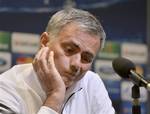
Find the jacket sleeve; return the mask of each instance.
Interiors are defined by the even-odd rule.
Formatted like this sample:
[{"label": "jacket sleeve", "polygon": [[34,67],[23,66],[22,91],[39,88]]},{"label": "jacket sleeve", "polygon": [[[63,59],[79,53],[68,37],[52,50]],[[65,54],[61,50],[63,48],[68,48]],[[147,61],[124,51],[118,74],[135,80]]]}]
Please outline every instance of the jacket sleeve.
[{"label": "jacket sleeve", "polygon": [[1,103],[0,104],[0,114],[16,114],[12,109]]},{"label": "jacket sleeve", "polygon": [[[23,108],[25,107],[20,104],[22,104],[21,101],[22,101],[21,99],[15,90],[11,85],[12,84],[8,84],[9,82],[6,83],[2,81],[0,81],[0,114],[27,114],[27,112],[25,108]],[[58,114],[57,112],[50,108],[45,106],[41,106],[41,107],[37,113],[38,114]]]},{"label": "jacket sleeve", "polygon": [[42,106],[37,114],[59,114],[57,112],[50,108],[45,106]]},{"label": "jacket sleeve", "polygon": [[18,114],[20,111],[21,107],[19,102],[18,100],[20,99],[17,99],[17,96],[14,89],[13,89],[9,86],[8,85],[3,83],[4,82],[0,82],[0,114]]}]

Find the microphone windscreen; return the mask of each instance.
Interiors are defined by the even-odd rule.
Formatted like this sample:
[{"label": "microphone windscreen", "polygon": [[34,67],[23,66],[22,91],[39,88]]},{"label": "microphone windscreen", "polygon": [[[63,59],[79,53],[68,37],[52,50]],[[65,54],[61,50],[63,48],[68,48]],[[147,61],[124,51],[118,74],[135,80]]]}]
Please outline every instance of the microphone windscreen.
[{"label": "microphone windscreen", "polygon": [[134,63],[133,63],[129,60],[125,58],[121,57],[117,57],[119,58],[114,59],[112,63],[113,68],[115,72],[123,78],[129,78],[129,75],[131,70],[135,70],[135,66]]}]

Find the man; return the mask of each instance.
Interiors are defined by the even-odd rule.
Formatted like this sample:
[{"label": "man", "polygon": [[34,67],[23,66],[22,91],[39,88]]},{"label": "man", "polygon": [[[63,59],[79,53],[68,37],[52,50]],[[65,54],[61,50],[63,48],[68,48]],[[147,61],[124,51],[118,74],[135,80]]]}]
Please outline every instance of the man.
[{"label": "man", "polygon": [[17,65],[0,76],[0,112],[3,114],[7,114],[11,113],[16,114],[114,114],[115,112],[110,99],[102,81],[98,75],[90,70],[93,60],[101,47],[102,49],[105,41],[105,33],[101,25],[97,19],[93,15],[88,12],[81,10],[72,8],[68,9],[62,10],[53,15],[49,22],[47,26],[46,32],[42,33],[40,41],[40,48],[36,55],[34,60],[32,64]]}]

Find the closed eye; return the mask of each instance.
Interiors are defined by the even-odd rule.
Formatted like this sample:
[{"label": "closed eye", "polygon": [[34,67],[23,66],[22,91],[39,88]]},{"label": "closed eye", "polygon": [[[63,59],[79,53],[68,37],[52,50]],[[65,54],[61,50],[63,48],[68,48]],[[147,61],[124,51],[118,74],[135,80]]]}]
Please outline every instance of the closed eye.
[{"label": "closed eye", "polygon": [[91,63],[92,62],[94,57],[93,56],[91,53],[87,52],[83,52],[81,55],[81,59],[82,63]]},{"label": "closed eye", "polygon": [[76,45],[72,43],[64,43],[63,42],[62,47],[66,55],[69,56],[74,54],[78,52],[79,51],[79,47]]},{"label": "closed eye", "polygon": [[70,54],[74,52],[74,49],[70,46],[66,46],[64,49],[64,51],[68,54]]}]

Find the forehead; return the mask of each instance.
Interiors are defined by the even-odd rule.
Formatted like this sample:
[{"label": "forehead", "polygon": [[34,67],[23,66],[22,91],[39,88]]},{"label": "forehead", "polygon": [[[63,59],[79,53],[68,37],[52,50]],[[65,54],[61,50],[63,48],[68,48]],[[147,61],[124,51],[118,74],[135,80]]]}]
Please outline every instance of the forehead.
[{"label": "forehead", "polygon": [[100,40],[99,36],[91,34],[89,34],[89,33],[82,30],[78,25],[79,24],[73,23],[69,23],[71,24],[66,25],[60,32],[58,36],[60,38],[58,38],[61,43],[65,43],[63,42],[68,43],[66,42],[73,44],[73,43],[79,46],[82,50],[89,51],[94,54],[96,54],[100,47]]}]

